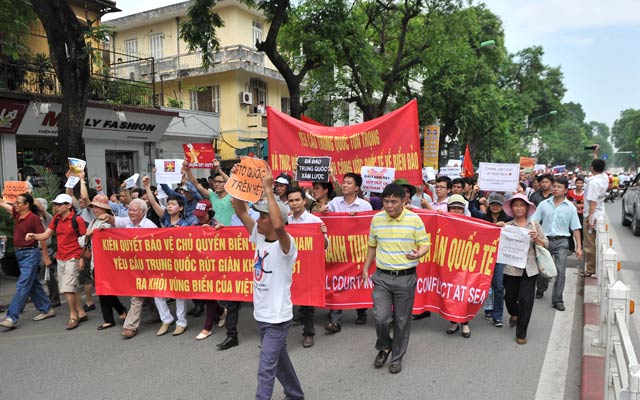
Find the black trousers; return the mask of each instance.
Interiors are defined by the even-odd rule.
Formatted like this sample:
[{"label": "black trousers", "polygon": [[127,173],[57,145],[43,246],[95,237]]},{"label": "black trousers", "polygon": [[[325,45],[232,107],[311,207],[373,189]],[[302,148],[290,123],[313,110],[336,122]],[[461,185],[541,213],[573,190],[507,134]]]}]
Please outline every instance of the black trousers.
[{"label": "black trousers", "polygon": [[225,321],[226,336],[230,337],[237,338],[238,334],[237,326],[240,308],[242,303],[234,301],[219,301],[221,306],[227,309],[227,315]]},{"label": "black trousers", "polygon": [[99,298],[100,306],[102,315],[105,323],[109,323],[115,325],[113,310],[115,309],[119,316],[120,314],[126,313],[126,309],[117,296],[107,295],[100,295]]},{"label": "black trousers", "polygon": [[315,318],[315,307],[311,306],[300,306],[299,310],[299,314],[301,317],[303,325],[303,336],[314,336],[315,334],[314,322]]},{"label": "black trousers", "polygon": [[503,276],[503,282],[505,290],[505,301],[507,310],[510,315],[517,317],[516,332],[516,338],[522,339],[526,338],[527,331],[530,320],[535,299],[536,283],[538,275],[530,277],[526,275],[526,270],[521,277],[506,275]]}]

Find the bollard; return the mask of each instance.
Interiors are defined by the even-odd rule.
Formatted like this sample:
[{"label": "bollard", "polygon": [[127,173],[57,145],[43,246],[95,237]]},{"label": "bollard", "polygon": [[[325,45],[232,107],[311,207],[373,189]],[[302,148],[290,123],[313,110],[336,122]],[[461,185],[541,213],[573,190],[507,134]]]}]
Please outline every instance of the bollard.
[{"label": "bollard", "polygon": [[[598,291],[600,303],[600,318],[601,324],[605,324],[610,316],[608,313],[608,305],[610,297],[610,293],[607,293],[607,289],[611,285],[616,282],[616,268],[618,256],[616,252],[611,248],[608,248],[601,253],[602,276],[598,277]],[[599,343],[600,347],[604,346],[607,342],[606,333],[602,328],[599,333]]]}]

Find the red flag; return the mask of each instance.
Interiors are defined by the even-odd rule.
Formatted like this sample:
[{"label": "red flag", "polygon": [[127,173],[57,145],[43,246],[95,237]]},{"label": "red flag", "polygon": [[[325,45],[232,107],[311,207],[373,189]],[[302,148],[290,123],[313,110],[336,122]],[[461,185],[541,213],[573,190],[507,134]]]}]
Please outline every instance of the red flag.
[{"label": "red flag", "polygon": [[471,158],[468,144],[467,143],[464,157],[463,170],[463,176],[466,177],[473,177],[475,174],[473,167],[473,164]]}]

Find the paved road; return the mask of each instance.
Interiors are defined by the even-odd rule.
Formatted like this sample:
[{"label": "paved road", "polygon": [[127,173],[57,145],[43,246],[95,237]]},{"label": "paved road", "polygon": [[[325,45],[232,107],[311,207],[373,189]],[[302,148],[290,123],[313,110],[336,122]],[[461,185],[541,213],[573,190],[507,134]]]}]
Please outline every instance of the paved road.
[{"label": "paved road", "polygon": [[[318,313],[316,345],[308,350],[301,346],[301,326],[292,327],[289,337],[289,351],[308,399],[471,399],[476,400],[525,399],[579,399],[582,322],[582,284],[572,267],[569,272],[566,300],[567,313],[560,313],[551,308],[549,296],[536,301],[526,346],[515,344],[514,330],[507,327],[498,329],[480,316],[471,322],[472,338],[465,339],[458,335],[445,335],[448,322],[437,316],[413,323],[409,351],[404,360],[402,373],[393,376],[385,369],[373,370],[375,332],[372,319],[364,326],[355,326],[355,311],[347,311],[342,332],[332,336],[324,334],[322,326],[326,320],[326,310]],[[67,399],[74,398],[117,399],[198,399],[210,397],[216,399],[250,399],[254,395],[259,344],[250,304],[241,310],[240,346],[226,351],[217,351],[215,345],[224,338],[224,331],[216,330],[213,336],[203,341],[193,340],[202,325],[202,318],[191,319],[187,333],[179,337],[155,337],[157,325],[144,327],[138,336],[131,340],[122,340],[118,328],[98,332],[95,327],[101,322],[99,311],[91,312],[89,321],[73,331],[64,331],[66,304],[58,309],[58,317],[36,323],[29,319],[36,314],[32,305],[28,305],[17,330],[0,333],[0,354],[2,361],[2,399]],[[14,281],[3,279],[0,283],[0,303],[7,304],[13,291]],[[274,399],[283,399],[282,388],[277,384]],[[572,258],[570,266],[575,267],[578,261]]]}]

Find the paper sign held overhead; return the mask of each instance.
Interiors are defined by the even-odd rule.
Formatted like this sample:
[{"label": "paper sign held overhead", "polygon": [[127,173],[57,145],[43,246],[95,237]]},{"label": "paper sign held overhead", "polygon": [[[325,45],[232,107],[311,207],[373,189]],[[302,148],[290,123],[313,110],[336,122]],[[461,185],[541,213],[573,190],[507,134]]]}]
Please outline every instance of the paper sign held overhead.
[{"label": "paper sign held overhead", "polygon": [[213,168],[213,162],[215,158],[215,152],[212,143],[188,143],[182,145],[185,155],[186,165],[191,168],[209,169]]},{"label": "paper sign held overhead", "polygon": [[225,191],[235,198],[249,202],[256,202],[261,199],[263,192],[263,186],[262,179],[268,168],[268,166],[264,160],[248,157],[243,157],[239,165],[237,165],[236,172],[232,174],[225,184]]},{"label": "paper sign held overhead", "polygon": [[29,192],[28,183],[25,181],[5,181],[3,189],[3,198],[5,202],[10,203],[15,203],[17,196]]},{"label": "paper sign held overhead", "polygon": [[125,180],[125,184],[127,189],[130,189],[135,187],[138,180],[140,176],[140,174],[136,173],[135,174]]},{"label": "paper sign held overhead", "polygon": [[517,188],[519,180],[519,174],[520,164],[492,163],[485,163],[481,162],[478,173],[479,173],[478,183],[480,190],[486,191],[505,192],[515,192]]},{"label": "paper sign held overhead", "polygon": [[364,191],[377,193],[381,193],[388,184],[392,183],[395,179],[395,168],[386,168],[371,166],[363,166],[361,169],[361,174],[363,182],[361,188]]},{"label": "paper sign held overhead", "polygon": [[320,182],[329,182],[329,170],[331,159],[331,157],[298,156],[296,173],[297,181]]},{"label": "paper sign held overhead", "polygon": [[69,169],[71,173],[71,175],[78,176],[79,176],[79,174],[83,172],[86,166],[86,161],[84,160],[79,159],[75,158],[68,158],[69,165]]},{"label": "paper sign held overhead", "polygon": [[174,184],[180,183],[182,178],[182,174],[181,172],[183,160],[179,159],[161,159],[155,160],[156,176],[156,182],[159,184],[164,183],[169,185]]},{"label": "paper sign held overhead", "polygon": [[446,167],[441,167],[439,170],[440,176],[446,176],[452,179],[459,178],[461,178],[461,173],[462,171],[460,166],[448,166]]},{"label": "paper sign held overhead", "polygon": [[77,184],[80,180],[80,178],[76,176],[70,175],[65,185],[65,188],[73,189]]}]

